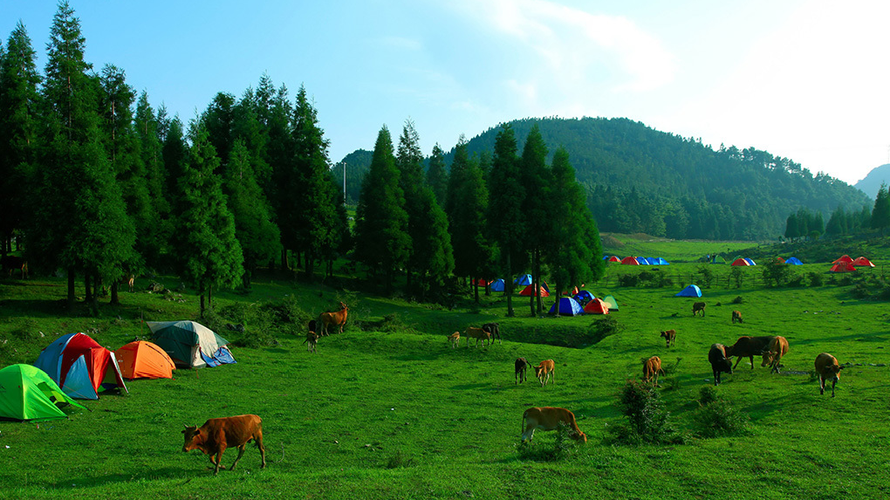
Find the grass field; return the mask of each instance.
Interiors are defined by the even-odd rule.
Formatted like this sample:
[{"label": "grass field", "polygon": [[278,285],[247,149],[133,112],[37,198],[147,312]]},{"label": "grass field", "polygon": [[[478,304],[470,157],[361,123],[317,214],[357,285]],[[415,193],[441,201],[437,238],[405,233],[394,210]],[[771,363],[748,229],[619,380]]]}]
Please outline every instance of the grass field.
[{"label": "grass field", "polygon": [[749,241],[716,241],[694,240],[676,240],[651,236],[643,234],[630,235],[609,233],[602,236],[604,251],[607,255],[617,255],[622,258],[626,256],[661,257],[672,262],[692,262],[706,255],[718,253],[731,254],[757,246],[757,243]]},{"label": "grass field", "polygon": [[[220,293],[216,298],[218,311],[239,303],[243,309],[288,298],[313,315],[343,299],[351,306],[346,333],[320,339],[317,355],[307,353],[301,339],[277,327],[271,334],[279,344],[258,348],[232,347],[237,365],[174,372],[174,380],[132,380],[129,395],[107,394],[67,419],[36,424],[0,420],[0,499],[63,498],[402,498],[887,498],[890,485],[887,418],[890,315],[885,302],[855,301],[848,285],[770,289],[752,285],[705,289],[706,317],[692,317],[690,299],[672,297],[679,288],[590,288],[596,295],[615,294],[622,310],[612,315],[624,329],[582,349],[548,345],[541,335],[559,339],[589,330],[602,317],[529,318],[525,300],[517,300],[518,318],[506,318],[502,296],[484,297],[480,307],[462,300],[453,310],[260,277],[250,294]],[[112,349],[148,332],[141,320],[194,318],[198,306],[195,295],[122,294],[123,307],[103,306],[101,318],[67,314],[60,308],[65,291],[63,279],[0,282],[0,365],[35,361],[39,350],[59,334],[82,330]],[[716,391],[749,419],[747,431],[733,437],[701,438],[693,420],[701,388],[712,383],[706,350],[714,341],[730,345],[740,335],[784,335],[791,345],[781,375],[743,361]],[[617,397],[627,380],[641,378],[641,358],[660,355],[669,374],[660,379],[662,403],[685,443],[666,445],[621,445],[609,430],[624,423]],[[259,452],[250,444],[237,469],[213,476],[208,458],[198,452],[181,453],[183,424],[200,425],[206,418],[255,412],[263,418],[268,467],[260,470]],[[530,448],[518,447],[522,412],[530,406],[559,406],[571,409],[590,441],[585,445],[560,446],[556,433],[537,432]],[[445,337],[457,328],[499,320],[505,342],[488,347],[449,349]],[[836,398],[820,395],[812,370],[815,356],[828,351],[849,365],[842,372]],[[556,383],[542,388],[536,381],[514,385],[513,360],[520,355],[535,363],[548,358],[556,360]],[[677,331],[677,346],[667,349],[658,332],[672,327]],[[742,311],[744,324],[730,324],[730,310]],[[230,465],[238,450],[227,451],[222,462]],[[695,265],[687,264],[676,272],[694,273]],[[230,341],[238,335],[220,330]]]}]

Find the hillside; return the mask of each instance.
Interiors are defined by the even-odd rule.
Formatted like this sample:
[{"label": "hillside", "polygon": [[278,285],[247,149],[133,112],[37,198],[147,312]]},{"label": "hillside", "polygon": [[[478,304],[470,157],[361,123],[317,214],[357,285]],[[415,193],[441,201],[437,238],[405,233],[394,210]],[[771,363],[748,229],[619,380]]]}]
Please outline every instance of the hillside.
[{"label": "hillside", "polygon": [[866,177],[856,183],[855,187],[859,189],[872,199],[876,197],[878,191],[882,183],[886,183],[890,184],[890,164],[884,164],[870,171]]}]

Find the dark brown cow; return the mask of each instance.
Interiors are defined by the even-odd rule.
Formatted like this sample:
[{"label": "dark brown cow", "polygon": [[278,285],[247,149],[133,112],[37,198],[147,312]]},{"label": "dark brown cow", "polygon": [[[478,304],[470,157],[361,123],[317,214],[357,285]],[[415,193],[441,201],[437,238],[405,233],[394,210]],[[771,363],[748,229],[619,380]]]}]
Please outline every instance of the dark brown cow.
[{"label": "dark brown cow", "polygon": [[656,387],[659,373],[664,374],[661,364],[661,359],[657,356],[653,356],[643,362],[643,381],[648,383],[651,379]]},{"label": "dark brown cow", "polygon": [[551,374],[554,385],[555,383],[555,362],[551,359],[542,361],[538,366],[533,367],[537,378],[538,378],[541,383],[542,387],[551,380]]},{"label": "dark brown cow", "polygon": [[704,302],[697,302],[693,303],[693,315],[696,316],[700,311],[703,318],[705,315],[705,311],[706,303]]},{"label": "dark brown cow", "polygon": [[820,394],[824,394],[826,381],[830,380],[832,383],[832,397],[835,397],[835,386],[839,379],[839,373],[845,366],[840,366],[836,358],[830,354],[826,353],[820,353],[815,360],[815,367],[816,371],[819,376],[820,390]]},{"label": "dark brown cow", "polygon": [[750,359],[752,371],[754,367],[753,357],[762,355],[763,351],[767,349],[774,336],[759,336],[755,337],[745,336],[741,336],[733,346],[727,347],[725,350],[727,358],[737,355],[737,360],[733,368],[737,367],[742,358],[747,357]]},{"label": "dark brown cow", "polygon": [[491,342],[493,343],[494,339],[498,339],[498,342],[502,344],[501,337],[499,333],[499,323],[487,323],[482,326],[483,330],[487,331],[490,335]]},{"label": "dark brown cow", "polygon": [[721,384],[721,373],[727,373],[732,374],[732,364],[731,359],[727,359],[725,346],[716,342],[710,348],[708,355],[708,359],[712,367],[715,386]]},{"label": "dark brown cow", "polygon": [[789,345],[786,338],[781,336],[777,336],[771,340],[766,349],[762,353],[762,367],[769,366],[771,368],[770,372],[779,373],[780,362],[782,357],[789,351]]},{"label": "dark brown cow", "polygon": [[743,323],[742,315],[740,311],[735,310],[733,311],[732,312],[732,323],[735,324],[736,322],[741,323]]},{"label": "dark brown cow", "polygon": [[577,426],[574,414],[570,411],[564,408],[550,407],[534,407],[526,410],[523,414],[522,431],[521,440],[523,443],[532,441],[535,430],[542,430],[546,431],[558,429],[560,424],[564,424],[571,429],[569,434],[572,439],[579,440],[585,443],[587,442],[587,436]]},{"label": "dark brown cow", "polygon": [[321,325],[321,335],[323,336],[328,335],[328,326],[334,326],[338,327],[338,333],[342,333],[347,317],[348,308],[346,304],[340,301],[340,310],[333,312],[324,312],[319,316],[318,321]]},{"label": "dark brown cow", "polygon": [[198,449],[209,456],[215,467],[214,474],[218,474],[219,468],[226,468],[221,465],[221,458],[227,447],[238,447],[239,453],[229,470],[233,470],[244,453],[246,444],[251,440],[255,442],[261,453],[262,461],[262,468],[266,467],[265,451],[262,441],[262,419],[256,415],[240,415],[229,417],[208,419],[200,428],[196,426],[186,426],[182,432],[184,436],[183,452]]},{"label": "dark brown cow", "polygon": [[676,335],[674,328],[669,330],[663,331],[659,334],[661,338],[665,338],[666,342],[666,347],[669,347],[674,344]]},{"label": "dark brown cow", "polygon": [[28,264],[26,260],[20,257],[12,255],[4,255],[0,260],[0,266],[7,271],[8,276],[11,278],[16,271],[20,271],[21,275],[21,279],[26,279],[28,276]]},{"label": "dark brown cow", "polygon": [[523,383],[526,379],[526,373],[527,367],[531,365],[525,358],[521,357],[516,359],[514,366],[515,370],[514,378],[515,380],[514,384]]},{"label": "dark brown cow", "polygon": [[307,348],[308,352],[313,353],[317,352],[317,346],[318,336],[314,331],[309,331],[306,336],[306,340],[304,340],[303,344],[308,344]]}]

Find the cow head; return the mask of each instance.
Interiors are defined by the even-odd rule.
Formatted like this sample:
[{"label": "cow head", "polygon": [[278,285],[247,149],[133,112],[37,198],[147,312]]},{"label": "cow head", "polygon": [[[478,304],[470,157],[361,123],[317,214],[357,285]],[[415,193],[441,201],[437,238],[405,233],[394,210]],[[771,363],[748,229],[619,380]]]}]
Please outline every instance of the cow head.
[{"label": "cow head", "polygon": [[341,310],[348,310],[348,308],[346,304],[342,302],[339,302],[339,303]]},{"label": "cow head", "polygon": [[587,437],[585,433],[579,431],[578,433],[572,435],[573,439],[581,441],[584,443],[587,443]]},{"label": "cow head", "polygon": [[181,431],[184,435],[184,442],[182,450],[183,452],[187,452],[197,448],[204,441],[204,437],[200,428],[196,426],[185,425],[185,429]]},{"label": "cow head", "polygon": [[761,367],[765,367],[771,364],[773,360],[774,354],[772,351],[766,350],[761,353],[762,357],[762,362]]}]

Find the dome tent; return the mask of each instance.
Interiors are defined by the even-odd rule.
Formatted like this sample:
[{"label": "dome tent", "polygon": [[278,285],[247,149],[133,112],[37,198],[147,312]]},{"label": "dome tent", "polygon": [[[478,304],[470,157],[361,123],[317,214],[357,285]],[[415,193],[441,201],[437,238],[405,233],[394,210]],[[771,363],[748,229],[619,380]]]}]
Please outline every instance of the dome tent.
[{"label": "dome tent", "polygon": [[697,285],[692,284],[688,286],[676,294],[674,296],[681,297],[702,297],[702,293],[700,289]]},{"label": "dome tent", "polygon": [[873,263],[863,256],[860,256],[852,262],[852,265],[856,267],[867,267],[874,268],[875,266]]},{"label": "dome tent", "polygon": [[118,358],[123,376],[127,379],[144,378],[173,378],[172,371],[176,369],[173,361],[162,348],[153,343],[145,341],[135,341],[127,344],[115,351],[115,356]]},{"label": "dome tent", "polygon": [[609,314],[610,306],[602,300],[597,298],[594,298],[585,305],[584,310],[585,314]]},{"label": "dome tent", "polygon": [[84,407],[65,394],[46,372],[34,366],[23,364],[16,364],[3,368],[0,372],[0,418],[6,418],[20,420],[40,421],[67,418],[66,414],[57,406],[58,403],[67,404],[83,409]]},{"label": "dome tent", "polygon": [[574,299],[570,297],[562,297],[557,300],[550,309],[549,314],[563,315],[568,316],[575,316],[583,314],[584,312],[580,304]]},{"label": "dome tent", "polygon": [[80,399],[98,399],[98,393],[108,388],[117,387],[122,388],[124,392],[128,392],[114,354],[84,333],[72,333],[61,337],[42,350],[34,365],[48,374],[62,389],[66,395]]},{"label": "dome tent", "polygon": [[165,351],[177,366],[197,368],[208,366],[213,367],[236,362],[227,347],[228,341],[203,325],[193,321],[170,321],[166,322],[146,322],[152,333],[155,343]]},{"label": "dome tent", "polygon": [[798,258],[794,257],[791,257],[785,260],[785,264],[790,265],[803,265],[803,264]]}]

